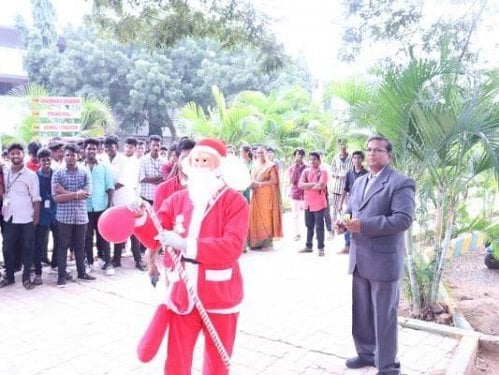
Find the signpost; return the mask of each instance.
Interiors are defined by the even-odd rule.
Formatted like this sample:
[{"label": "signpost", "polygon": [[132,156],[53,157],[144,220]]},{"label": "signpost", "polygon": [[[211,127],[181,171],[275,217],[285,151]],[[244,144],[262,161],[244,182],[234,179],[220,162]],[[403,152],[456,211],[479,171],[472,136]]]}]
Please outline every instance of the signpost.
[{"label": "signpost", "polygon": [[81,130],[81,111],[82,99],[79,97],[36,97],[32,99],[32,113],[36,120],[37,124],[35,130],[39,131],[40,135],[61,136],[76,136]]}]

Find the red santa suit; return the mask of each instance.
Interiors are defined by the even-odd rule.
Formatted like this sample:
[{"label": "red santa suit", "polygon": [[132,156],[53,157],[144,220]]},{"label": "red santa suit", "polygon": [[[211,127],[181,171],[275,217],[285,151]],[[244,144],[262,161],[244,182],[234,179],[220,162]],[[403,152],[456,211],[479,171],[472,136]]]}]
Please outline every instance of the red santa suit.
[{"label": "red santa suit", "polygon": [[[248,203],[237,190],[223,186],[209,203],[206,210],[194,209],[187,190],[178,191],[163,202],[157,214],[163,228],[167,230],[174,230],[187,240],[183,263],[190,281],[206,310],[227,352],[231,355],[235,337],[239,306],[243,298],[243,283],[238,261],[244,247],[248,231],[249,213]],[[158,323],[161,327],[150,326],[148,333],[153,335],[163,331],[168,324],[168,349],[164,373],[173,374],[190,374],[191,370],[193,349],[200,331],[204,331],[205,341],[205,348],[203,374],[227,374],[228,372],[215,347],[186,288],[177,271],[173,269],[170,257],[165,254],[164,261],[169,282],[165,304],[166,308],[158,309]],[[136,227],[134,233],[143,244],[150,249],[158,249],[159,243],[155,239],[157,231],[151,219],[147,218],[144,224]],[[142,353],[142,357],[149,361],[155,353]],[[160,340],[156,336],[154,345],[159,345]]]},{"label": "red santa suit", "polygon": [[155,190],[153,202],[153,207],[155,211],[158,211],[163,201],[177,191],[184,189],[186,187],[181,184],[179,175],[176,175],[160,183]]}]

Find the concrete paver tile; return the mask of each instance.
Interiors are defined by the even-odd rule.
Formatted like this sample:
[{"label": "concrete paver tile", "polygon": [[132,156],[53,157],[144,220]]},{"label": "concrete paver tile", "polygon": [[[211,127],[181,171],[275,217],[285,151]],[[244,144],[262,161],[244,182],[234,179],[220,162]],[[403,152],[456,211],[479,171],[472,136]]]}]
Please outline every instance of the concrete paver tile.
[{"label": "concrete paver tile", "polygon": [[[64,289],[56,288],[56,276],[44,274],[44,284],[29,292],[22,287],[18,273],[16,285],[0,290],[0,297],[3,303],[0,312],[0,321],[10,323],[2,325],[2,335],[9,338],[9,347],[0,351],[0,374],[40,375],[77,374],[94,375],[117,374],[149,375],[162,373],[166,354],[166,339],[155,358],[149,363],[140,363],[136,356],[136,347],[152,316],[156,307],[164,298],[164,284],[161,280],[156,289],[152,288],[146,274],[135,270],[132,258],[124,258],[122,267],[110,278],[97,271],[95,282],[72,282]],[[303,245],[286,238],[276,243],[276,250],[267,253],[251,252],[243,254],[240,262],[245,281],[245,299],[242,305],[230,375],[271,375],[326,374],[369,375],[377,373],[375,368],[352,370],[345,368],[344,361],[355,354],[351,333],[351,277],[346,274],[348,258],[334,253],[343,246],[343,238],[338,236],[327,244],[328,255],[322,259],[315,254],[299,254],[295,252]],[[450,363],[458,340],[408,328],[400,328],[400,356],[404,374],[420,375],[444,368]],[[195,350],[193,375],[201,374],[203,340],[199,340]]]}]

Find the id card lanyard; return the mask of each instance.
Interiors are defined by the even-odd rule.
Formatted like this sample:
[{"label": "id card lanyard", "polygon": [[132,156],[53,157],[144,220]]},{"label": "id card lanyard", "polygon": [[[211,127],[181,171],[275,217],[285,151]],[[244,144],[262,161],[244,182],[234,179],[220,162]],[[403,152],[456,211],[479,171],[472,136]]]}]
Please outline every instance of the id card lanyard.
[{"label": "id card lanyard", "polygon": [[7,184],[5,193],[4,204],[6,206],[8,206],[10,202],[10,199],[9,194],[12,187],[19,177],[21,176],[22,170],[20,171],[19,172],[15,177],[13,181],[11,181],[11,176],[12,174],[10,170],[7,176]]}]

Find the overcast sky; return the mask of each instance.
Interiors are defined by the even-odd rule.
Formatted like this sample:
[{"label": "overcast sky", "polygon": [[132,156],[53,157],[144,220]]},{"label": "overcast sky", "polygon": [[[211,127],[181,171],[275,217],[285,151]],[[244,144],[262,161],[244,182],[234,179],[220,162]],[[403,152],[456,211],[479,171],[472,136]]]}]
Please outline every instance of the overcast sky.
[{"label": "overcast sky", "polygon": [[[254,0],[256,4],[273,17],[278,20],[275,31],[279,39],[283,41],[288,51],[293,54],[298,54],[305,57],[314,75],[321,77],[329,75],[332,69],[331,62],[334,60],[340,39],[340,33],[334,30],[334,19],[339,17],[340,8],[339,1],[321,0],[293,1],[287,0]],[[79,24],[83,15],[91,11],[91,1],[75,0],[52,0],[57,12],[58,24],[61,29],[68,23]],[[12,1],[2,0],[2,10],[0,14],[0,24],[12,24],[14,15],[18,13],[31,20],[30,11],[30,0],[18,0]],[[334,71],[338,71],[339,66]]]},{"label": "overcast sky", "polygon": [[[360,63],[347,65],[337,61],[336,56],[340,45],[342,29],[343,11],[341,0],[252,0],[258,7],[278,21],[274,28],[279,39],[283,41],[288,51],[293,54],[304,56],[315,77],[323,80],[340,78],[360,72],[366,69],[373,59],[369,58],[360,59]],[[83,15],[91,11],[92,0],[52,0],[57,12],[58,22],[60,28],[70,23],[76,24],[80,23]],[[14,15],[19,13],[30,19],[30,0],[1,0],[0,24],[12,24]],[[484,48],[490,49],[489,57],[495,54],[495,61],[499,62],[498,42],[497,33],[491,32],[490,37],[480,38],[485,43]],[[439,4],[442,12],[450,12],[441,5],[446,1],[426,2],[435,17],[440,17]],[[499,6],[499,1],[495,0],[491,2]],[[458,6],[453,6],[449,10],[457,10]],[[377,50],[386,50],[385,45]],[[370,53],[375,55],[379,54],[374,50]],[[497,20],[492,24],[497,25]]]}]

